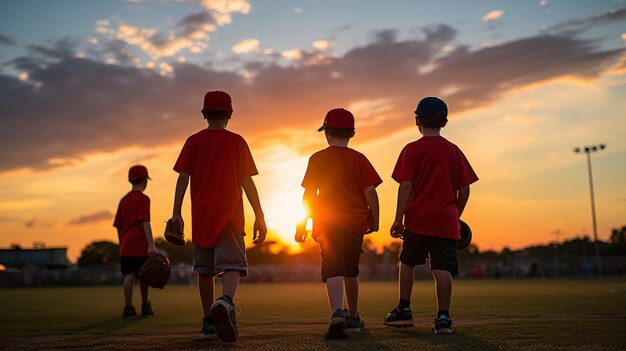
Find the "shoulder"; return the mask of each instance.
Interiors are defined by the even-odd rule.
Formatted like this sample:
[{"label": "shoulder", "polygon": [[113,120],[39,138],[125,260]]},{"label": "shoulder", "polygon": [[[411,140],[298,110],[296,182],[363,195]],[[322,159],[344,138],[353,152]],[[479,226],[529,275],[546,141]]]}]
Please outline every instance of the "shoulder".
[{"label": "shoulder", "polygon": [[362,153],[356,150],[349,148],[348,149],[348,154],[355,159],[369,162],[368,158]]},{"label": "shoulder", "polygon": [[404,146],[404,147],[401,152],[402,153],[411,152],[422,147],[423,142],[423,138],[415,141],[411,142]]},{"label": "shoulder", "polygon": [[451,152],[460,153],[462,154],[462,152],[460,148],[455,144],[447,139],[442,137],[442,142]]},{"label": "shoulder", "polygon": [[149,202],[150,200],[149,195],[148,197],[145,193],[141,192],[137,192],[139,193],[138,198],[142,199],[141,200]]},{"label": "shoulder", "polygon": [[329,148],[325,148],[325,149],[320,150],[312,154],[309,159],[312,160],[316,160],[324,157],[327,155],[328,155],[330,149]]}]

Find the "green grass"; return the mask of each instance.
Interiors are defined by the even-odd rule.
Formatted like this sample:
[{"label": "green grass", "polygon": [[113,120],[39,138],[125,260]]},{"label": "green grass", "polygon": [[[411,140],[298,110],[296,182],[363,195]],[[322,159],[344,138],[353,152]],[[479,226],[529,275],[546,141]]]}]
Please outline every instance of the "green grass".
[{"label": "green grass", "polygon": [[151,298],[157,317],[122,319],[122,292],[121,287],[31,289],[0,289],[0,349],[40,349],[81,348],[94,350],[129,349],[208,349],[301,350],[331,350],[335,349],[372,350],[618,350],[626,348],[626,294],[610,293],[614,289],[626,289],[626,279],[599,280],[466,281],[455,281],[452,315],[455,321],[456,333],[451,336],[435,336],[429,330],[435,310],[433,283],[426,281],[417,281],[414,288],[412,305],[416,327],[409,329],[388,328],[382,325],[382,318],[397,302],[397,286],[391,282],[368,282],[361,285],[360,311],[367,324],[367,330],[350,335],[348,340],[325,341],[323,337],[329,315],[323,283],[291,284],[243,284],[235,300],[242,313],[239,318],[240,340],[234,344],[224,344],[217,340],[200,341],[198,337],[201,318],[201,309],[196,286],[169,286],[162,291],[153,289]]}]

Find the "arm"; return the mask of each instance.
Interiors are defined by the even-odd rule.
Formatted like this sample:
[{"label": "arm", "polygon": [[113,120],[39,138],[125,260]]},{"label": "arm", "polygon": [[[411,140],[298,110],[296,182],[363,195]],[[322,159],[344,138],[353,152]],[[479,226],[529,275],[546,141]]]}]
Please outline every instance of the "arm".
[{"label": "arm", "polygon": [[251,176],[247,176],[242,179],[242,187],[252,207],[255,214],[255,220],[253,230],[253,235],[254,243],[258,244],[262,243],[265,239],[267,231],[266,225],[264,219],[264,214],[262,210],[258,193],[254,182]]},{"label": "arm", "polygon": [[379,204],[377,192],[375,187],[373,185],[364,190],[366,202],[370,210],[372,218],[372,224],[370,229],[369,227],[367,234],[378,231],[379,229]]},{"label": "arm", "polygon": [[148,244],[148,253],[149,255],[156,254],[157,250],[153,239],[150,222],[148,221],[142,223]]},{"label": "arm", "polygon": [[460,218],[468,201],[470,194],[470,188],[471,187],[467,186],[458,190],[457,199],[457,203],[459,214]]},{"label": "arm", "polygon": [[174,201],[172,220],[178,223],[178,224],[182,230],[184,223],[181,213],[183,200],[189,181],[190,176],[186,173],[180,172],[179,175],[176,186]]},{"label": "arm", "polygon": [[[308,234],[306,228],[306,223],[308,218],[312,218],[313,204],[317,195],[317,189],[309,188],[305,188],[302,202],[305,209],[305,214],[303,218],[298,222],[296,230],[295,241],[300,242],[304,242]],[[317,241],[316,237],[313,237],[315,241]]]},{"label": "arm", "polygon": [[410,195],[412,184],[408,181],[401,181],[399,185],[398,192],[397,207],[396,212],[395,219],[390,231],[391,236],[395,238],[400,238],[404,230],[403,219],[406,209]]}]

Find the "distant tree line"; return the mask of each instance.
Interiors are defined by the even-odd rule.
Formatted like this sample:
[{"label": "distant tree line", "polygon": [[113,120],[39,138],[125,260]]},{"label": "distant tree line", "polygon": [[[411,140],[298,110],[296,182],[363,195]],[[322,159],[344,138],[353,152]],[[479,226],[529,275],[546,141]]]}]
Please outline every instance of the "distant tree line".
[{"label": "distant tree line", "polygon": [[[474,258],[486,261],[497,261],[521,255],[529,257],[544,257],[553,256],[556,250],[561,257],[592,257],[595,253],[594,242],[587,236],[583,236],[557,243],[529,246],[519,250],[512,250],[506,247],[498,252],[492,250],[482,251],[474,244],[470,245],[467,250],[459,251],[459,258]],[[260,263],[275,264],[301,262],[320,262],[319,247],[311,242],[303,244],[302,251],[296,254],[290,254],[288,246],[279,243],[275,241],[267,241],[262,244],[250,246],[247,250],[248,259],[251,264]],[[85,266],[119,262],[119,245],[109,241],[97,241],[91,243],[84,248],[78,261],[78,266]],[[363,247],[362,263],[373,263],[380,262],[389,257],[397,257],[400,251],[400,242],[394,242],[388,246],[381,249],[372,244],[366,236]],[[626,256],[626,225],[619,228],[614,228],[608,241],[599,241],[601,256]],[[157,248],[166,252],[172,264],[181,262],[192,263],[193,244],[189,241],[183,246],[175,246],[168,243],[162,238],[156,238],[155,243]]]}]

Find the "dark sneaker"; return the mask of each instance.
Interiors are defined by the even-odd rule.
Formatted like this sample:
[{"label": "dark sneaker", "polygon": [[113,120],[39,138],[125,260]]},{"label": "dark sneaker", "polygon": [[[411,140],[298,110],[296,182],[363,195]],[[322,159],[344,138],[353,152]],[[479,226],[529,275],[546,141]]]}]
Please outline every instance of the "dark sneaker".
[{"label": "dark sneaker", "polygon": [[151,303],[149,302],[145,304],[142,304],[141,315],[143,317],[155,316],[154,312],[151,307]]},{"label": "dark sneaker", "polygon": [[210,311],[212,319],[215,323],[216,331],[218,337],[221,341],[228,342],[237,342],[238,330],[236,322],[236,312],[234,304],[229,301],[226,297],[222,296],[215,301],[212,306]]},{"label": "dark sneaker", "polygon": [[398,310],[398,308],[395,308],[387,314],[384,319],[384,324],[388,326],[399,327],[414,327],[412,312],[411,308],[403,308],[402,310]]},{"label": "dark sneaker", "polygon": [[325,339],[340,339],[348,337],[345,332],[347,320],[347,315],[343,309],[337,309],[332,313],[327,333],[325,335]]},{"label": "dark sneaker", "polygon": [[355,317],[349,317],[348,312],[345,308],[344,311],[348,316],[346,322],[346,329],[350,331],[359,331],[364,328],[365,328],[365,323],[364,321],[357,312],[357,316]]},{"label": "dark sneaker", "polygon": [[440,315],[434,319],[433,325],[432,329],[435,334],[452,334],[453,330],[452,324],[453,325],[452,321],[450,317],[445,315]]},{"label": "dark sneaker", "polygon": [[125,306],[124,309],[123,313],[123,317],[132,317],[137,316],[137,313],[134,307],[135,306]]},{"label": "dark sneaker", "polygon": [[200,336],[201,339],[206,339],[211,338],[211,337],[216,335],[216,328],[213,319],[209,316],[203,318],[203,321]]}]

